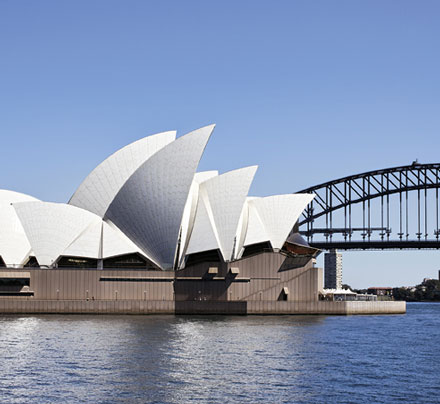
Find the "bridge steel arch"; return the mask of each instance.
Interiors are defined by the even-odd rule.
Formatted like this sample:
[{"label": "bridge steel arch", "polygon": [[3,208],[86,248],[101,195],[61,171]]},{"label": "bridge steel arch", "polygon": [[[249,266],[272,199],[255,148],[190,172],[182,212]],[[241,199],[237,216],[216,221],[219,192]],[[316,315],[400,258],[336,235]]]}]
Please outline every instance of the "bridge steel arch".
[{"label": "bridge steel arch", "polygon": [[[342,249],[379,249],[440,248],[439,237],[439,211],[440,163],[432,164],[419,164],[415,162],[410,165],[372,171],[345,177],[318,185],[299,191],[299,193],[312,193],[316,195],[314,199],[309,205],[298,222],[300,233],[306,236],[309,243],[315,247],[325,249],[335,248]],[[393,240],[391,236],[390,217],[390,197],[393,193],[399,195],[398,209],[399,225],[398,238]],[[434,239],[428,239],[428,189],[435,189]],[[380,227],[372,227],[371,222],[371,200],[380,198]],[[352,205],[362,204],[362,227],[352,227]],[[417,229],[415,240],[411,240],[408,227],[409,215],[417,215]],[[417,210],[409,209],[408,194],[413,191],[417,192]],[[333,215],[336,211],[343,211],[343,225],[335,226]],[[325,227],[318,228],[314,227],[315,219],[325,217]],[[323,234],[327,240],[321,242],[313,242],[313,235]],[[362,240],[354,241],[351,236],[357,231],[361,231]],[[380,240],[371,240],[372,231],[380,231]],[[332,236],[337,233],[344,235],[342,241],[334,241]]]}]

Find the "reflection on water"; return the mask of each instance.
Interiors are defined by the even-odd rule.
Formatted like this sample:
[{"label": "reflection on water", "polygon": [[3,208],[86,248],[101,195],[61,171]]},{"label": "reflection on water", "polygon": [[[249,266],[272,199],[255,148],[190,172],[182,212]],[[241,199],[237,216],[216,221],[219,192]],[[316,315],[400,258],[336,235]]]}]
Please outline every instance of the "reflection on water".
[{"label": "reflection on water", "polygon": [[408,304],[408,315],[388,316],[328,317],[322,316],[250,316],[246,317],[148,316],[42,316],[27,317],[9,316],[0,317],[0,350],[1,354],[0,403],[115,403],[185,403],[189,402],[312,403],[390,402],[404,400],[408,402],[435,402],[440,391],[440,364],[436,359],[440,334],[440,305],[432,304]]}]

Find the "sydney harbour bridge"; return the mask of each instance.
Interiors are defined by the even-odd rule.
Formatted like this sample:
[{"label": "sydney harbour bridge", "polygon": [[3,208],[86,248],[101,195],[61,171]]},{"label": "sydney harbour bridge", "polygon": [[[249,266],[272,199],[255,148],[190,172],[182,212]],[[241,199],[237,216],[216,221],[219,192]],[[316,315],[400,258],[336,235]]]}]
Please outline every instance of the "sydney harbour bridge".
[{"label": "sydney harbour bridge", "polygon": [[301,193],[315,193],[315,197],[298,221],[299,230],[311,246],[321,249],[358,250],[411,249],[440,249],[439,208],[440,164],[420,164],[416,161],[410,165],[371,171],[334,180],[299,191]]}]

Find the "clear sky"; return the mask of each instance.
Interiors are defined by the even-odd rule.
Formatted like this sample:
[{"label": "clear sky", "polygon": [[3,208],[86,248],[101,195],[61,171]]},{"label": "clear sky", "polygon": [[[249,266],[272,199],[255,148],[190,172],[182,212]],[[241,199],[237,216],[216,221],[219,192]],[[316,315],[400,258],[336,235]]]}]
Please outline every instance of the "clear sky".
[{"label": "clear sky", "polygon": [[[0,133],[2,157],[0,187],[23,192],[48,201],[66,202],[83,179],[96,165],[117,149],[148,134],[175,129],[181,134],[210,123],[218,124],[200,164],[200,170],[218,168],[221,172],[258,163],[259,169],[250,193],[258,196],[292,192],[332,179],[369,170],[407,164],[418,158],[419,162],[439,162],[440,128],[440,1],[326,1],[89,1],[0,0]],[[424,277],[436,277],[440,264],[440,251],[425,252],[372,252],[344,254],[344,282],[357,286],[416,284]]]}]

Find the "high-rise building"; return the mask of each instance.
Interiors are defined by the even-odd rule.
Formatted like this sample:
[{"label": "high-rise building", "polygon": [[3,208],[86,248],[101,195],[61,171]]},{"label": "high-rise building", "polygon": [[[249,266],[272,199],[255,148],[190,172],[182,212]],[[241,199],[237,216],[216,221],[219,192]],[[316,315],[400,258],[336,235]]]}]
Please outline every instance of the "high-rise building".
[{"label": "high-rise building", "polygon": [[325,253],[324,258],[324,275],[325,279],[324,281],[326,289],[342,289],[342,254],[337,252],[336,250],[332,250],[328,253]]}]

